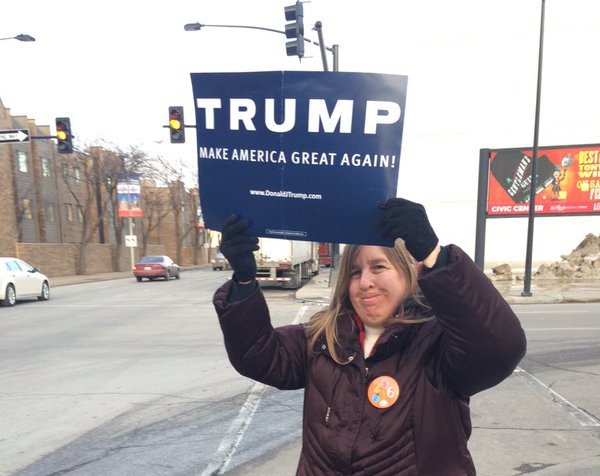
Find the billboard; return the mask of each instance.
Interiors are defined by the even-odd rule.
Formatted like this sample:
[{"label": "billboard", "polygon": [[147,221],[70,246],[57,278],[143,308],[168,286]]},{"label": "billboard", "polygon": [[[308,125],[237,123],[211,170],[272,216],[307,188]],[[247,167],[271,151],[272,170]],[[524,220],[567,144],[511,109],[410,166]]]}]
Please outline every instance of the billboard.
[{"label": "billboard", "polygon": [[219,231],[229,215],[234,214],[251,219],[250,235],[286,239],[342,243],[387,244],[379,235],[375,225],[379,216],[378,203],[396,195],[406,96],[407,76],[361,73],[274,71],[245,73],[195,73],[191,75],[194,96],[198,150],[199,189],[204,219],[208,228]]},{"label": "billboard", "polygon": [[118,176],[117,190],[118,200],[118,217],[143,217],[140,196],[141,191],[140,182],[140,174],[134,173],[119,173]]},{"label": "billboard", "polygon": [[[535,209],[536,215],[571,215],[600,213],[600,144],[542,147],[538,149]],[[487,216],[528,216],[531,185],[531,166],[533,153],[532,149],[498,149],[490,151],[489,162]]]}]

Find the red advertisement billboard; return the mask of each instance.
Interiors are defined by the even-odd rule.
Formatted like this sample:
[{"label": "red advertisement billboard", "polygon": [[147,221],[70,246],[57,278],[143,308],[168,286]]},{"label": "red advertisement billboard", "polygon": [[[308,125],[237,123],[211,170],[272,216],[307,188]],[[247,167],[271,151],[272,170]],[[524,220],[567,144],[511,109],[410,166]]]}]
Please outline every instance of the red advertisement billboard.
[{"label": "red advertisement billboard", "polygon": [[[600,213],[600,144],[547,147],[540,147],[538,151],[535,207],[536,215],[571,215]],[[531,185],[531,165],[533,153],[532,149],[498,149],[490,151],[489,161],[487,216],[511,216],[528,215]]]}]

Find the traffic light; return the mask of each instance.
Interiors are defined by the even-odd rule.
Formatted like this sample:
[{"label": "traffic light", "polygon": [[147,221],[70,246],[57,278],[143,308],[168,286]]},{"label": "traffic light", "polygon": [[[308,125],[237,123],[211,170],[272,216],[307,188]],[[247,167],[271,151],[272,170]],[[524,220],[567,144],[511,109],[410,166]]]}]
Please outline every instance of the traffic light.
[{"label": "traffic light", "polygon": [[287,56],[292,56],[297,55],[301,59],[304,55],[304,38],[303,9],[303,4],[298,1],[294,4],[296,5],[286,6],[284,10],[286,21],[291,22],[285,25],[285,34],[288,39],[294,39],[291,41],[286,42],[286,52]]},{"label": "traffic light", "polygon": [[70,123],[70,120],[67,116],[62,118],[55,118],[56,127],[56,131],[57,145],[58,153],[63,154],[69,154],[73,152],[72,135]]},{"label": "traffic light", "polygon": [[169,119],[170,141],[172,143],[185,143],[185,127],[184,122],[183,107],[179,106],[169,106]]}]

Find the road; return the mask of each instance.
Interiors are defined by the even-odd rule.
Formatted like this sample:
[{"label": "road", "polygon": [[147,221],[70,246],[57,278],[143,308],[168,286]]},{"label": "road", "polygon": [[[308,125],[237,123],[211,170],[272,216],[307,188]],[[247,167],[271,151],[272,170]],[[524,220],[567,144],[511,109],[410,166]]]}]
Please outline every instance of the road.
[{"label": "road", "polygon": [[600,303],[581,304],[525,305],[513,306],[527,334],[528,346],[527,354],[514,374],[499,386],[475,396],[471,406],[474,429],[470,446],[480,476],[518,475],[536,472],[536,475],[589,476],[600,474],[600,352],[598,345],[600,337]]},{"label": "road", "polygon": [[[238,376],[228,363],[211,300],[214,289],[228,278],[228,273],[202,269],[183,273],[181,280],[136,283],[133,278],[53,288],[50,302],[23,302],[12,308],[0,308],[0,475],[104,475],[294,475],[299,450],[302,392],[279,392]],[[472,398],[473,430],[470,446],[480,475],[557,474],[600,474],[600,382],[600,304],[515,306],[528,334],[528,354],[517,371],[501,385]],[[296,302],[292,291],[266,290],[275,326],[301,321],[320,308],[317,304]]]}]

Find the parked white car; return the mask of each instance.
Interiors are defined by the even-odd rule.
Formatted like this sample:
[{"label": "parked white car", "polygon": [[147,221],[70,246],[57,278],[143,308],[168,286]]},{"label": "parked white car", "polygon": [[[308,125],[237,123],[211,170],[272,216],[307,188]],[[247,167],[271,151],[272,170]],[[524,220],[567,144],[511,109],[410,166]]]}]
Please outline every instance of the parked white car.
[{"label": "parked white car", "polygon": [[0,305],[5,306],[14,306],[17,300],[25,298],[36,298],[42,301],[48,300],[50,293],[49,279],[36,268],[19,259],[10,257],[0,257]]}]

